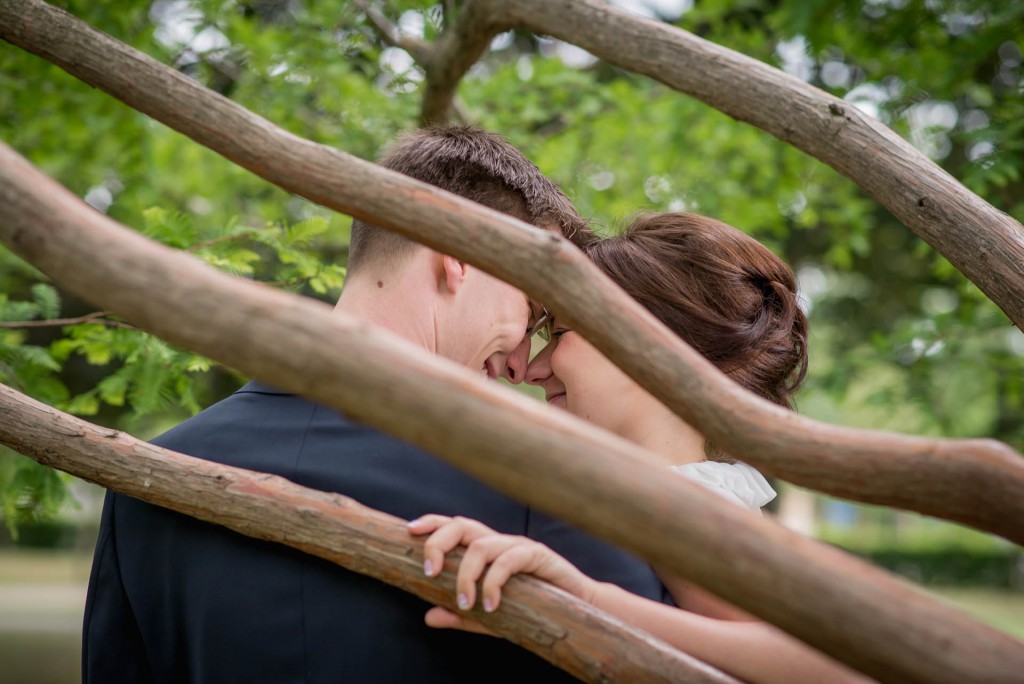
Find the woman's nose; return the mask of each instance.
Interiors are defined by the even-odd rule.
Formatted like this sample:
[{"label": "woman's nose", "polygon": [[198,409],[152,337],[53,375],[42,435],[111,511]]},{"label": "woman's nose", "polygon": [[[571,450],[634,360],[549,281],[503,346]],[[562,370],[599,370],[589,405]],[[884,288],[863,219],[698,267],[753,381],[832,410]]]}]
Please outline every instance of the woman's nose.
[{"label": "woman's nose", "polygon": [[552,374],[550,361],[554,345],[549,341],[546,346],[529,362],[526,372],[526,383],[534,385],[538,385],[550,378]]}]

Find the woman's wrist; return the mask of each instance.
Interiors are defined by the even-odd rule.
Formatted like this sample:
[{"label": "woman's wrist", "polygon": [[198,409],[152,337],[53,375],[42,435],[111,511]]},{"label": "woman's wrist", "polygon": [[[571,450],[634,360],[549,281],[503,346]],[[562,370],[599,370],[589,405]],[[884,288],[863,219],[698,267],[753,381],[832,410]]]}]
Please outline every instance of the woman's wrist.
[{"label": "woman's wrist", "polygon": [[608,612],[608,606],[613,600],[612,596],[618,588],[616,585],[606,582],[601,582],[590,579],[589,583],[584,588],[585,595],[581,596],[586,602],[601,610]]}]

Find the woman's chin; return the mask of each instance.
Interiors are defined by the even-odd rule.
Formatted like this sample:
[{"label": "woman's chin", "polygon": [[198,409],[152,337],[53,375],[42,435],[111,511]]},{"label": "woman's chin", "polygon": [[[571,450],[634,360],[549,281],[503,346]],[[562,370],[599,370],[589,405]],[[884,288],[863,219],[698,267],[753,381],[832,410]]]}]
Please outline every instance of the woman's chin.
[{"label": "woman's chin", "polygon": [[567,396],[563,393],[550,397],[552,398],[547,399],[547,404],[563,409],[567,409],[566,397]]}]

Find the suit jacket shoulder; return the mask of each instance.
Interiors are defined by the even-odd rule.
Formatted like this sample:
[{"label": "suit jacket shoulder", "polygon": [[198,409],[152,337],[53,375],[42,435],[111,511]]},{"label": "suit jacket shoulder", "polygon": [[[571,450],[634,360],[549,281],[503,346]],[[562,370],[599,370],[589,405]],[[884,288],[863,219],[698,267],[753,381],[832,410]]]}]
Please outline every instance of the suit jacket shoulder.
[{"label": "suit jacket shoulder", "polygon": [[[496,662],[515,678],[557,682],[572,680],[536,657],[501,640],[426,628],[422,617],[429,606],[409,594],[290,548],[258,540],[120,495],[109,495],[90,585],[86,643],[118,639],[130,652],[115,653],[92,647],[84,656],[85,682],[146,680],[110,679],[111,659],[148,664],[152,681],[165,683],[257,681],[289,682],[471,682]],[[408,519],[430,512],[471,516],[500,531],[533,536],[561,551],[588,572],[655,599],[662,595],[662,587],[647,564],[554,520],[543,517],[415,447],[344,418],[336,412],[255,382],[153,441],[160,446],[229,465],[280,475],[304,486],[341,493],[373,508]]]}]

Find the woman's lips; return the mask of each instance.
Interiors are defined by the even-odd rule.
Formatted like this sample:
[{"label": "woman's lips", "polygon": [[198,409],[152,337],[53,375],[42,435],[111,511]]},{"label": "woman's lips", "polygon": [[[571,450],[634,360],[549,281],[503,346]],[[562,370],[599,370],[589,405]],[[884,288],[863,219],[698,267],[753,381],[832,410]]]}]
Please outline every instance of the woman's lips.
[{"label": "woman's lips", "polygon": [[565,392],[559,392],[546,397],[546,402],[550,404],[555,402],[559,400],[563,400],[564,401],[566,394]]}]

